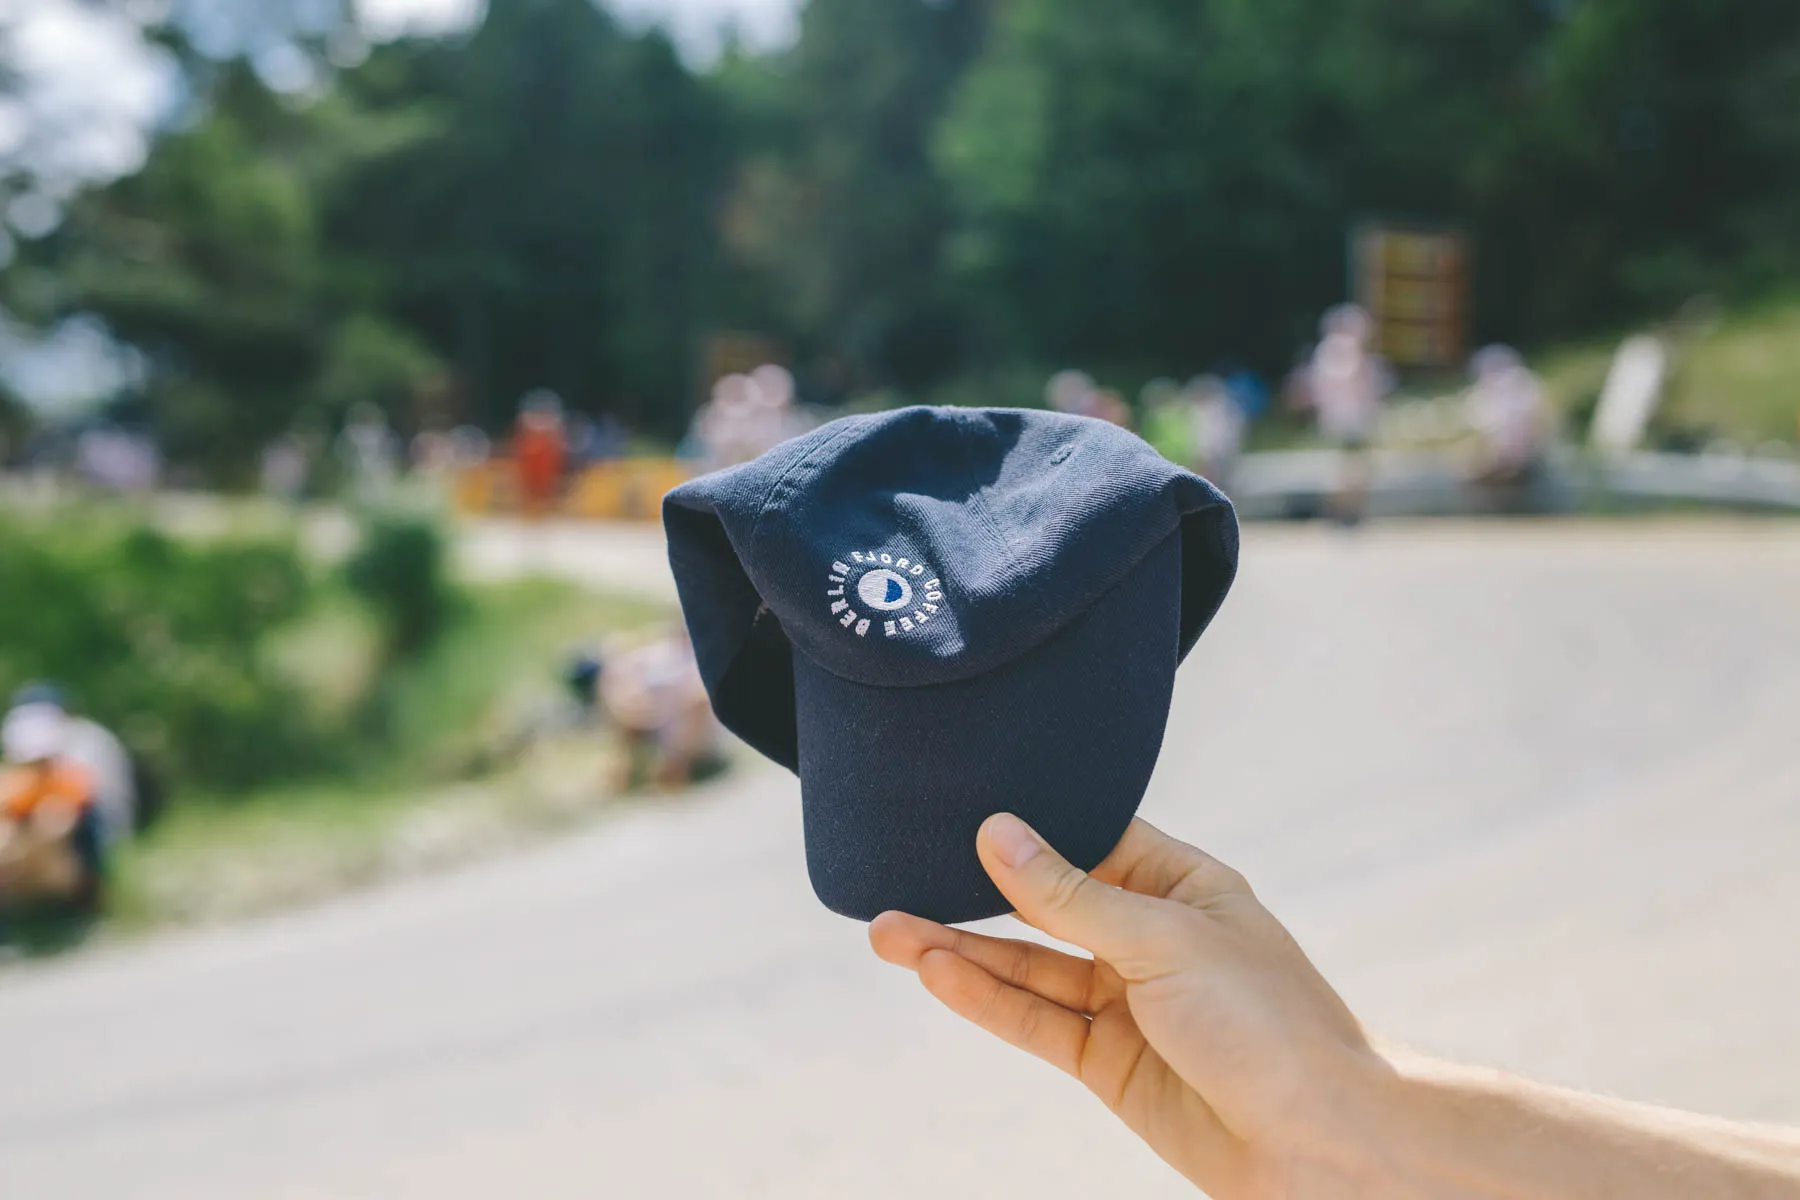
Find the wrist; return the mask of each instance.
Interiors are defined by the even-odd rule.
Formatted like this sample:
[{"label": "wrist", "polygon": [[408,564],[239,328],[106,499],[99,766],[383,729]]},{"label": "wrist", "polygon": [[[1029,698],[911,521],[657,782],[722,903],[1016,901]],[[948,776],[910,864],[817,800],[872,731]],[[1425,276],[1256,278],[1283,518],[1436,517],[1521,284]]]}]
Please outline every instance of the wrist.
[{"label": "wrist", "polygon": [[1338,1047],[1314,1060],[1306,1087],[1286,1109],[1287,1119],[1272,1138],[1256,1146],[1254,1180],[1241,1194],[1258,1199],[1280,1197],[1284,1200],[1340,1200],[1371,1195],[1402,1197],[1390,1141],[1395,1130],[1405,1128],[1405,1110],[1414,1103],[1413,1093],[1423,1087],[1426,1061],[1397,1048],[1366,1044]]},{"label": "wrist", "polygon": [[1491,1200],[1498,1197],[1547,1197],[1555,1193],[1560,1169],[1546,1166],[1552,1153],[1542,1136],[1554,1111],[1541,1103],[1540,1090],[1503,1070],[1467,1066],[1429,1057],[1393,1044],[1375,1048],[1354,1130],[1358,1168],[1378,1194],[1395,1197],[1452,1197]]},{"label": "wrist", "polygon": [[1431,1094],[1448,1065],[1393,1045],[1370,1044],[1348,1050],[1325,1076],[1318,1103],[1309,1116],[1297,1124],[1293,1141],[1284,1149],[1284,1191],[1274,1193],[1302,1200],[1337,1200],[1376,1194],[1397,1199],[1414,1194],[1406,1187],[1409,1132],[1416,1124],[1419,1107],[1431,1105]]}]

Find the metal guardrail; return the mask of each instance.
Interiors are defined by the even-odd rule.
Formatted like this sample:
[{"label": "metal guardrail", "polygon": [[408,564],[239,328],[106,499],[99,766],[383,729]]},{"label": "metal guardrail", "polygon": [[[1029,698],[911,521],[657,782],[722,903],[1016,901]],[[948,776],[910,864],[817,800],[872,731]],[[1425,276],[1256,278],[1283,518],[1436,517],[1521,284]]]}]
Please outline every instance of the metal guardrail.
[{"label": "metal guardrail", "polygon": [[[1589,455],[1570,447],[1558,447],[1521,497],[1524,510],[1551,514],[1699,505],[1746,511],[1800,513],[1800,461],[1770,456],[1637,452],[1615,455]],[[1470,484],[1456,456],[1433,450],[1382,450],[1373,454],[1368,510],[1372,517],[1479,515],[1493,510],[1492,498]],[[1297,519],[1324,515],[1340,474],[1340,455],[1331,449],[1251,453],[1240,460],[1225,488],[1246,520]],[[656,521],[661,495],[688,476],[686,465],[663,459],[641,459],[593,468],[577,477],[557,515],[596,520]],[[517,509],[508,464],[499,462],[457,478],[452,491],[453,508],[463,516],[504,515]],[[0,474],[0,504],[19,506],[46,503],[66,490],[60,483]],[[205,524],[222,517],[215,498],[161,492],[158,499],[167,519]]]},{"label": "metal guardrail", "polygon": [[[1641,452],[1590,457],[1568,447],[1554,451],[1520,499],[1527,511],[1554,513],[1696,504],[1744,510],[1800,513],[1800,463],[1785,459]],[[1340,457],[1330,449],[1247,454],[1238,464],[1227,488],[1242,517],[1252,520],[1305,518],[1323,513],[1339,479]],[[1367,509],[1371,516],[1471,515],[1492,510],[1491,498],[1469,483],[1455,458],[1435,451],[1395,450],[1374,453]]]},{"label": "metal guardrail", "polygon": [[1659,501],[1711,503],[1737,507],[1800,511],[1800,462],[1780,459],[1701,454],[1635,453],[1599,461],[1596,465],[1601,489],[1611,494]]}]

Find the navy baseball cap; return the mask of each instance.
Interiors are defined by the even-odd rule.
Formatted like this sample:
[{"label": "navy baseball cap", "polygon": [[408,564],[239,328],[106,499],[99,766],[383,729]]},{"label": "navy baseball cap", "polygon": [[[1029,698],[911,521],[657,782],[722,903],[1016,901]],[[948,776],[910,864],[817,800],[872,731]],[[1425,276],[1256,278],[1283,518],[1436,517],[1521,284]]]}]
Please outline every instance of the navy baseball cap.
[{"label": "navy baseball cap", "polygon": [[1093,419],[1038,411],[916,407],[835,421],[741,465],[682,484],[663,503],[670,558],[701,673],[720,720],[753,748],[800,775],[809,873],[817,896],[834,911],[865,921],[891,908],[946,922],[972,921],[1010,910],[974,853],[978,826],[998,810],[1021,815],[1070,861],[1091,870],[1115,847],[1137,809],[1161,748],[1176,670],[1219,607],[1235,575],[1239,539],[1232,506],[1212,485],[1167,461],[1134,434]]}]

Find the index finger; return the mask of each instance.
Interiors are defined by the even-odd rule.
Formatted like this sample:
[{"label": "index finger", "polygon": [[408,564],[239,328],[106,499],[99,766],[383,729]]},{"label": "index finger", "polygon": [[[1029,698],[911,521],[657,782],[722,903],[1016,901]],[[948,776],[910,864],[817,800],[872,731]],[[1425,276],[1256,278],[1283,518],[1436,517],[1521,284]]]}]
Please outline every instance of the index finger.
[{"label": "index finger", "polygon": [[1169,899],[1194,908],[1205,908],[1226,894],[1250,891],[1247,883],[1240,874],[1203,851],[1167,835],[1139,817],[1134,819],[1112,853],[1091,873],[1095,879],[1121,889],[1158,898]]}]

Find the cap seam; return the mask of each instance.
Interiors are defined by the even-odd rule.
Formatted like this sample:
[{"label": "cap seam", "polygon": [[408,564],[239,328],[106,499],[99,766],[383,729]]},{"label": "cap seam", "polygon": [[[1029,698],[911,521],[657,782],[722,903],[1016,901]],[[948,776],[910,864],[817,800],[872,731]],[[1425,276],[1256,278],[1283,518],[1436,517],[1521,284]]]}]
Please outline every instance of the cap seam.
[{"label": "cap seam", "polygon": [[[861,427],[862,423],[853,419],[844,421],[839,428],[783,471],[765,494],[759,507],[757,517],[751,528],[748,540],[753,544],[758,543],[765,518],[775,502],[778,493],[783,489],[794,474],[809,465],[815,457],[852,431]],[[760,597],[762,589],[757,588]]]},{"label": "cap seam", "polygon": [[[976,507],[982,521],[998,541],[1007,555],[1009,567],[1016,571],[1020,569],[1020,558],[1012,540],[1007,536],[994,516],[986,501],[984,487],[976,490],[970,494],[971,503]],[[1041,618],[1054,619],[1041,592],[1034,590],[1031,594],[1033,604]],[[965,441],[963,445],[965,461],[972,473],[979,469],[979,464],[975,461],[972,447]]]}]

